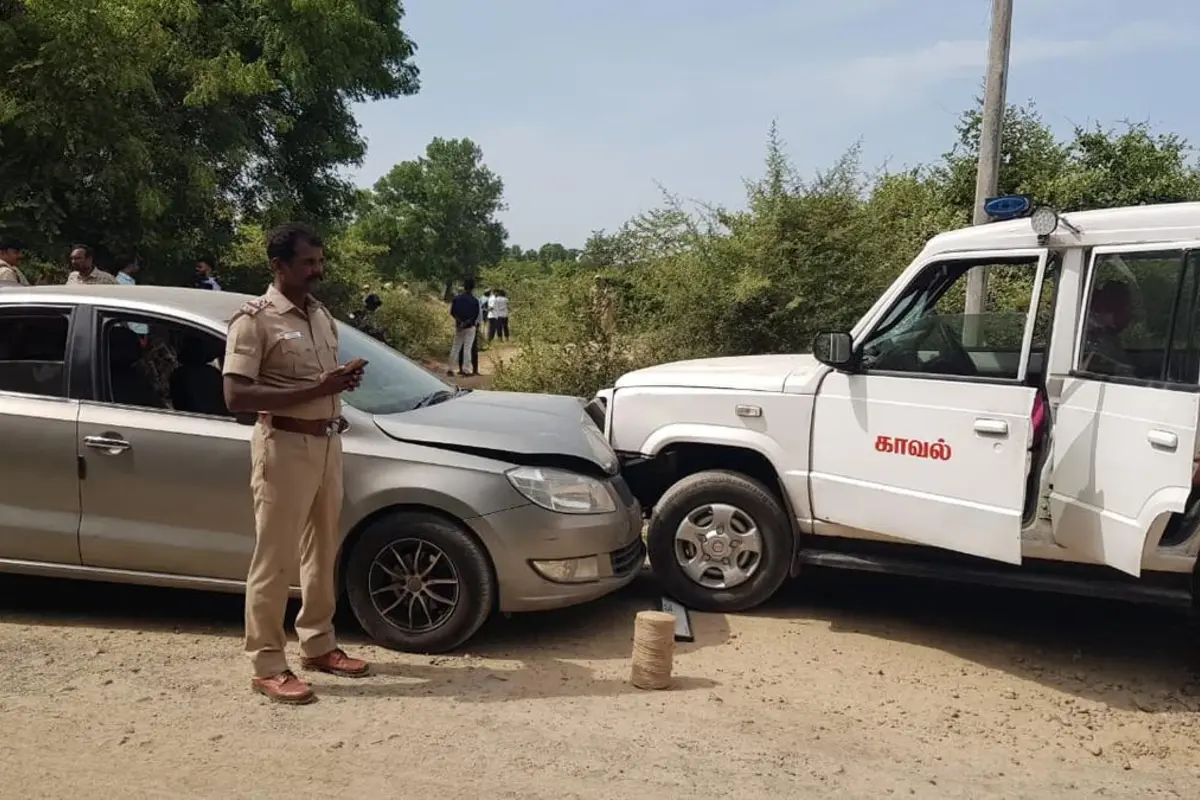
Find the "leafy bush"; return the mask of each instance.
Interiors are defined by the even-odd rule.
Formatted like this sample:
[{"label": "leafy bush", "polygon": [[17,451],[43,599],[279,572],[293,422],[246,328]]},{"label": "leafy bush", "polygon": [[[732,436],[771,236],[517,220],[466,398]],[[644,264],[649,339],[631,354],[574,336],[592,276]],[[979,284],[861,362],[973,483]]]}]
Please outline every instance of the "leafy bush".
[{"label": "leafy bush", "polygon": [[522,343],[520,352],[509,360],[497,363],[492,388],[502,390],[555,393],[589,397],[598,389],[611,384],[620,374],[661,361],[648,338],[622,331],[636,329],[627,291],[618,282],[577,272],[571,276],[558,278],[553,295],[529,295],[530,304],[522,316]]},{"label": "leafy bush", "polygon": [[443,307],[427,296],[419,296],[397,288],[383,288],[375,290],[380,296],[383,304],[373,315],[373,321],[384,333],[388,344],[411,358],[418,359],[441,357],[448,346],[454,331],[449,316]]}]

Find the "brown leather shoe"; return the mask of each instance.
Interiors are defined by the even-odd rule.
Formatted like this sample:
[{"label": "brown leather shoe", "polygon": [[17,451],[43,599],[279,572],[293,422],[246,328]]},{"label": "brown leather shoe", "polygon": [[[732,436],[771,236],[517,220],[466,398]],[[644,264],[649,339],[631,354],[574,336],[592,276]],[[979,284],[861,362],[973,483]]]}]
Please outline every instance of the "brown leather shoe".
[{"label": "brown leather shoe", "polygon": [[317,698],[308,683],[302,680],[289,670],[276,675],[264,678],[252,678],[252,689],[266,696],[272,701],[289,704],[308,704]]},{"label": "brown leather shoe", "polygon": [[369,674],[369,664],[362,660],[349,657],[339,647],[321,656],[312,658],[302,658],[301,663],[303,668],[327,673],[343,677],[361,677]]}]

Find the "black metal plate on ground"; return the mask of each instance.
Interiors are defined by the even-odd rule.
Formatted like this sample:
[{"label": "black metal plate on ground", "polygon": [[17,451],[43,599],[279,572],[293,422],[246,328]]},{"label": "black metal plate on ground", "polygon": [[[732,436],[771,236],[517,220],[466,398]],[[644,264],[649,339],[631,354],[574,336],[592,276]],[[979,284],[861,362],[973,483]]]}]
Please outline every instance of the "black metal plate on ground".
[{"label": "black metal plate on ground", "polygon": [[689,610],[680,604],[666,597],[662,597],[662,610],[673,615],[675,619],[675,632],[674,637],[676,641],[694,642]]}]

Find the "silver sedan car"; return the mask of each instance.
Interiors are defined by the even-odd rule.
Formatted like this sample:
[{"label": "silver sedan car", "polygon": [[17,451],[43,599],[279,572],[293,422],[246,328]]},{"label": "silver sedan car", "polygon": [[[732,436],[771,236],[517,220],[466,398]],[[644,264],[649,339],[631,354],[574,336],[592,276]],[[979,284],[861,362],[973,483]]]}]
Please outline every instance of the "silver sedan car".
[{"label": "silver sedan car", "polygon": [[[193,289],[114,286],[18,287],[7,283],[0,291],[0,474],[0,572],[241,592],[254,540],[249,453],[250,426],[229,415],[222,398],[220,366],[229,318],[250,296]],[[557,608],[600,598],[631,582],[644,563],[640,508],[618,472],[617,459],[580,398],[461,390],[348,324],[339,324],[342,364],[360,356],[370,362],[362,387],[345,396],[345,500],[341,519],[344,537],[338,576],[344,600],[373,639],[393,649],[430,653],[453,649],[472,637],[493,611],[518,612]]]}]

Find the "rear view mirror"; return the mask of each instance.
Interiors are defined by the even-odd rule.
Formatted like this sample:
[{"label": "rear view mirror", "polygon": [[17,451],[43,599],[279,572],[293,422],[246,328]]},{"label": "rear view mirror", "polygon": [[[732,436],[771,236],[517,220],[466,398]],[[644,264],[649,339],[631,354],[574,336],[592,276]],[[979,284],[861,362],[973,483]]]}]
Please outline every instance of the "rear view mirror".
[{"label": "rear view mirror", "polygon": [[849,333],[837,331],[819,332],[814,338],[813,347],[813,354],[818,361],[835,368],[842,369],[850,366],[853,359],[853,345],[852,338]]}]

